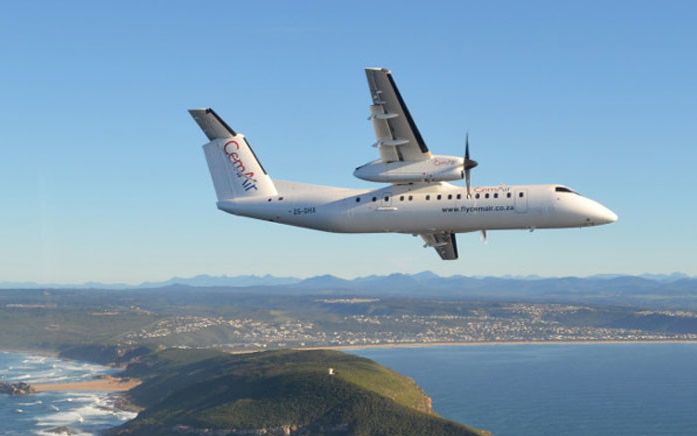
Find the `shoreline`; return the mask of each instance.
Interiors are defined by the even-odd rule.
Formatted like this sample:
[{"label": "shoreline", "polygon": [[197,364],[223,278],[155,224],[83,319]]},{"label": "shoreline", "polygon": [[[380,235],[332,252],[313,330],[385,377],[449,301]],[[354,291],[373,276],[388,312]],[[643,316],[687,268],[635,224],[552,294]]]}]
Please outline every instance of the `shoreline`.
[{"label": "shoreline", "polygon": [[[93,379],[79,381],[65,382],[28,383],[32,390],[29,394],[36,394],[46,392],[89,392],[112,393],[125,392],[141,384],[141,380],[133,378],[122,378],[117,375],[101,374],[95,374]],[[111,366],[97,364],[88,360],[77,359],[61,357],[58,352],[51,350],[29,349],[0,349],[0,353],[17,354],[33,356],[54,358],[67,361],[82,362],[97,366],[101,366],[105,368],[116,368]],[[10,379],[7,383],[11,384],[13,383]]]},{"label": "shoreline", "polygon": [[336,345],[322,346],[302,347],[292,348],[295,350],[330,350],[345,351],[375,349],[422,348],[444,347],[493,346],[506,345],[504,346],[517,345],[523,346],[532,345],[585,345],[604,344],[608,345],[613,344],[619,345],[636,344],[686,344],[697,345],[697,340],[666,339],[666,340],[567,340],[554,341],[546,340],[537,341],[533,340],[525,341],[497,341],[449,342],[415,342],[372,344],[348,345]]}]

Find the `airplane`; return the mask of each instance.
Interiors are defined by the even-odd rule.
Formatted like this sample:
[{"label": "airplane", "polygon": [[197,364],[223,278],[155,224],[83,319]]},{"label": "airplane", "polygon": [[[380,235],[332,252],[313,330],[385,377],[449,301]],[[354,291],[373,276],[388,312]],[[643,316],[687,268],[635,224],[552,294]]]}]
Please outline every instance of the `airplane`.
[{"label": "airplane", "polygon": [[[479,164],[470,158],[468,136],[463,157],[432,154],[420,133],[398,89],[391,72],[384,68],[365,68],[372,100],[369,118],[374,128],[379,158],[356,168],[353,174],[363,180],[387,184],[375,189],[356,189],[317,185],[272,179],[259,161],[247,138],[230,127],[211,109],[191,109],[190,113],[209,140],[203,147],[217,197],[217,208],[230,214],[322,231],[342,233],[401,233],[421,236],[425,247],[432,247],[443,260],[458,259],[456,233],[480,232],[485,241],[490,230],[572,228],[602,225],[617,221],[617,215],[605,206],[561,184],[472,186],[470,172]],[[449,183],[463,179],[464,187]]]}]

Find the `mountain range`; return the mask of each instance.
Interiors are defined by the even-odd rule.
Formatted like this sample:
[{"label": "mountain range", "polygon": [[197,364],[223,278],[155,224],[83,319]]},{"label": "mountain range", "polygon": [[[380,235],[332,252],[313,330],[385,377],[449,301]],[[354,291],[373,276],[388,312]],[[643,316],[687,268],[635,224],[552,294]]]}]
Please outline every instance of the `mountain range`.
[{"label": "mountain range", "polygon": [[247,275],[231,276],[218,276],[200,275],[188,278],[177,277],[164,281],[142,283],[138,285],[90,282],[79,284],[44,284],[29,282],[0,282],[0,288],[11,289],[31,288],[50,289],[60,288],[71,289],[146,289],[176,287],[217,288],[233,288],[242,291],[292,294],[311,293],[345,293],[378,295],[415,294],[422,296],[434,295],[448,297],[474,296],[515,298],[521,296],[552,297],[559,295],[564,297],[588,295],[614,297],[625,295],[677,296],[682,295],[697,296],[697,278],[678,273],[664,275],[650,274],[636,276],[626,275],[600,275],[584,277],[558,277],[518,276],[486,277],[457,275],[442,277],[428,270],[413,274],[396,273],[388,275],[374,275],[349,279],[328,275],[320,275],[307,278]]},{"label": "mountain range", "polygon": [[430,271],[425,271],[413,274],[394,273],[387,275],[373,275],[347,279],[327,274],[304,278],[267,275],[242,275],[232,276],[224,275],[216,276],[204,274],[186,278],[176,277],[162,281],[149,281],[138,284],[93,282],[73,283],[41,283],[29,281],[22,282],[0,281],[0,289],[41,288],[92,289],[128,289],[157,288],[178,285],[197,287],[245,287],[298,285],[302,287],[315,287],[338,286],[342,288],[352,288],[356,286],[390,283],[391,287],[401,284],[407,284],[411,286],[415,284],[432,285],[437,283],[450,285],[456,282],[476,281],[485,282],[520,282],[524,281],[537,282],[570,281],[591,282],[636,279],[659,283],[669,283],[694,279],[687,274],[676,272],[669,274],[644,274],[638,275],[602,274],[583,277],[546,277],[534,275],[522,276],[507,275],[503,276],[466,276],[462,275],[440,276]]}]

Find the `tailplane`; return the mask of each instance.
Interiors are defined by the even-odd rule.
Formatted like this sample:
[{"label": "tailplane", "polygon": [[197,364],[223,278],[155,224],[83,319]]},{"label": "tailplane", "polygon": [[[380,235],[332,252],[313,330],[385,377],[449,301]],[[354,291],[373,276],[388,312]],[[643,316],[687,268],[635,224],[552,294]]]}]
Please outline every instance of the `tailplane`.
[{"label": "tailplane", "polygon": [[209,109],[193,109],[189,112],[210,141],[203,146],[210,172],[215,188],[218,201],[229,200],[233,198],[259,196],[267,197],[278,195],[273,182],[257,158],[244,135],[236,132],[227,125],[213,110]]}]

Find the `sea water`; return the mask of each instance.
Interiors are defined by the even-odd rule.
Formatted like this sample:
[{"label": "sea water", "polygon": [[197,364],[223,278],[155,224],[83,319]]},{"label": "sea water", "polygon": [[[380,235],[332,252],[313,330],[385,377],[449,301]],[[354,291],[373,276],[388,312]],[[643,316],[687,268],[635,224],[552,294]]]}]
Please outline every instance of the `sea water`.
[{"label": "sea water", "polygon": [[376,361],[414,379],[432,399],[435,411],[444,417],[491,431],[498,436],[517,435],[697,435],[697,344],[640,344],[500,345],[396,349],[370,349],[352,352]]},{"label": "sea water", "polygon": [[[65,426],[80,435],[90,435],[104,429],[114,427],[134,417],[134,413],[121,411],[113,407],[109,394],[97,392],[45,392],[21,396],[0,395],[0,435],[22,435],[35,434],[55,436],[60,433],[50,432],[50,430]],[[60,359],[52,357],[18,353],[0,352],[0,380],[8,382],[47,383],[63,383],[89,380],[98,375],[112,374],[114,370],[107,367],[86,363]]]},{"label": "sea water", "polygon": [[[353,353],[370,358],[414,379],[432,397],[435,411],[444,417],[492,431],[496,435],[697,435],[697,344],[587,344],[555,345],[504,345],[360,350]],[[118,425],[136,415],[114,409],[105,393],[56,392],[14,397],[0,394],[0,435],[51,434],[47,431],[64,425],[87,435]],[[87,380],[99,374],[113,373],[112,368],[42,356],[0,352],[0,381],[63,382]]]}]

